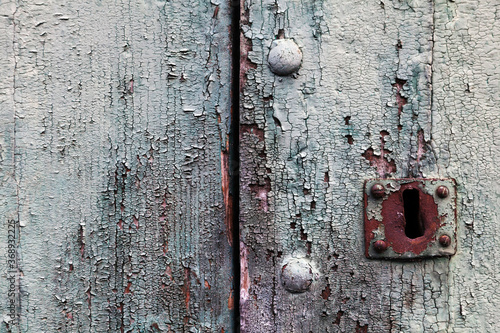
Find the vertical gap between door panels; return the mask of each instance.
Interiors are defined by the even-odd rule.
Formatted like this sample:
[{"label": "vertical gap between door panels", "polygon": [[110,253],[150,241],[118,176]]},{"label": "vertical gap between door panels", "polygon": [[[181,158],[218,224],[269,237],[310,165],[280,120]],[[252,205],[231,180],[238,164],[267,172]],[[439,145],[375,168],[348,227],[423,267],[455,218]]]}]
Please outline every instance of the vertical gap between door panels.
[{"label": "vertical gap between door panels", "polygon": [[240,113],[240,48],[240,0],[231,0],[231,37],[232,45],[231,49],[232,55],[232,73],[231,96],[231,117],[229,145],[230,153],[230,180],[232,207],[232,234],[233,246],[232,259],[233,263],[234,313],[234,332],[240,332],[240,326],[240,247],[239,217],[240,171],[239,141]]}]

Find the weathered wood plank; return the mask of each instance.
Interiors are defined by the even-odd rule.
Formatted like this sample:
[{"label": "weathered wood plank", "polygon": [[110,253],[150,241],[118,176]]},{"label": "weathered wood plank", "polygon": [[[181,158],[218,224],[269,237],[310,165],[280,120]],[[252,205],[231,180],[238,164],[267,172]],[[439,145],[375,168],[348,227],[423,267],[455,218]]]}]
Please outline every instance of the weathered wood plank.
[{"label": "weathered wood plank", "polygon": [[436,7],[436,28],[434,54],[436,65],[433,78],[433,136],[440,174],[454,175],[458,180],[460,229],[459,254],[450,261],[450,274],[446,277],[450,286],[449,311],[450,330],[461,332],[494,332],[500,329],[497,313],[500,303],[498,284],[500,264],[499,251],[500,240],[498,223],[500,215],[500,186],[497,169],[500,159],[500,113],[498,109],[500,98],[500,69],[498,65],[500,58],[500,27],[498,14],[500,7],[498,1],[469,1],[452,2],[439,0]]},{"label": "weathered wood plank", "polygon": [[[499,37],[495,16],[498,6],[495,2],[409,0],[348,2],[335,0],[313,1],[261,1],[245,0],[242,5],[241,114],[241,223],[242,281],[241,300],[242,332],[462,332],[499,330],[492,310],[500,304],[495,289],[498,262],[496,226],[499,187],[494,173],[499,154],[498,138],[499,116],[494,107],[500,92],[498,83]],[[452,177],[457,180],[459,199],[458,253],[453,257],[411,262],[389,262],[368,260],[364,257],[362,191],[364,179],[378,177]],[[302,65],[297,74],[280,77],[270,71],[266,61],[272,42],[279,38],[294,39],[303,53]],[[291,294],[283,286],[282,269],[293,258],[302,258],[311,265],[314,279],[309,291]]]},{"label": "weathered wood plank", "polygon": [[[8,220],[16,221],[20,297],[17,301],[16,317],[9,319],[8,298],[0,302],[3,319],[0,332],[228,332],[232,330],[232,309],[231,236],[226,224],[226,204],[223,191],[227,191],[227,141],[230,104],[230,59],[229,40],[230,10],[228,2],[184,1],[105,1],[79,2],[47,0],[1,3],[0,8],[1,51],[0,66],[3,79],[0,85],[2,158],[1,163],[2,232],[1,261],[2,273],[6,270]],[[0,284],[2,295],[6,295],[9,285],[4,272]]]},{"label": "weathered wood plank", "polygon": [[[0,237],[1,241],[0,254],[1,269],[0,288],[2,295],[1,309],[3,318],[16,315],[16,305],[19,301],[19,293],[17,292],[19,284],[18,279],[19,273],[17,268],[16,251],[18,231],[16,227],[17,213],[16,209],[18,204],[15,171],[15,130],[14,125],[15,121],[14,84],[14,72],[16,61],[14,56],[13,37],[14,32],[10,14],[14,13],[15,7],[4,4],[0,6],[1,11],[8,14],[0,16],[0,68],[4,69],[2,80],[0,80],[0,121],[0,175],[2,194],[0,198],[0,213],[1,219]],[[2,323],[1,331],[6,332],[6,324]]]}]

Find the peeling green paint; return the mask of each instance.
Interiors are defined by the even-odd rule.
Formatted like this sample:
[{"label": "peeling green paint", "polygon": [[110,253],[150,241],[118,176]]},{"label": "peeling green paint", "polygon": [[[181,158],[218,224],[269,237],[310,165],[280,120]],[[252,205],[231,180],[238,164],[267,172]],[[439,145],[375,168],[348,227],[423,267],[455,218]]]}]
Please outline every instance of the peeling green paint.
[{"label": "peeling green paint", "polygon": [[[230,332],[233,328],[231,247],[228,241],[222,177],[221,156],[227,153],[231,85],[229,37],[230,11],[228,2],[185,1],[73,2],[49,1],[9,1],[0,3],[0,69],[3,73],[0,85],[1,207],[0,288],[2,292],[0,332]],[[17,322],[8,319],[7,243],[9,219],[18,222],[17,252],[19,256]]]},{"label": "peeling green paint", "polygon": [[[244,0],[242,8],[242,59],[241,124],[256,131],[241,133],[241,211],[242,275],[241,311],[243,332],[493,332],[499,329],[495,312],[500,302],[497,291],[498,261],[496,222],[498,218],[499,188],[495,172],[500,154],[498,142],[500,118],[497,110],[499,95],[497,62],[499,46],[498,3],[494,1],[403,0],[357,1],[320,0],[314,1],[264,1]],[[367,178],[395,178],[418,177],[457,179],[458,188],[458,252],[454,257],[410,262],[368,261],[363,254],[363,183]],[[303,53],[302,66],[297,73],[283,78],[273,75],[266,62],[271,45],[276,38],[294,39]],[[303,294],[290,293],[282,286],[282,268],[285,258],[305,258],[317,266],[320,277]]]}]

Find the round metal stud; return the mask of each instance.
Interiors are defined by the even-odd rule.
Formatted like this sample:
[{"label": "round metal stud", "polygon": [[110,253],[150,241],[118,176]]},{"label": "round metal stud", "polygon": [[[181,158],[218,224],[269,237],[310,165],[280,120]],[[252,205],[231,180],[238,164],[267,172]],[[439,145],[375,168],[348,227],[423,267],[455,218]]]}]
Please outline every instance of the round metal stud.
[{"label": "round metal stud", "polygon": [[383,185],[381,184],[374,184],[371,188],[371,193],[374,198],[381,198],[383,197],[385,193],[385,189]]},{"label": "round metal stud", "polygon": [[387,250],[388,246],[386,242],[383,240],[377,240],[373,245],[374,250],[378,253],[381,253]]},{"label": "round metal stud", "polygon": [[448,197],[449,193],[449,189],[445,186],[440,186],[436,189],[436,193],[440,198],[444,198]]},{"label": "round metal stud", "polygon": [[307,260],[303,259],[292,259],[282,267],[282,283],[285,289],[293,293],[301,293],[307,291],[310,287],[313,280],[313,271],[311,266]]},{"label": "round metal stud", "polygon": [[300,68],[302,60],[302,53],[299,47],[293,40],[289,39],[279,39],[272,42],[270,53],[269,51],[268,61],[271,71],[277,75],[282,76],[290,75],[295,72]]},{"label": "round metal stud", "polygon": [[446,235],[441,235],[439,238],[439,242],[441,246],[446,247],[447,247],[451,244],[451,240],[450,236]]}]

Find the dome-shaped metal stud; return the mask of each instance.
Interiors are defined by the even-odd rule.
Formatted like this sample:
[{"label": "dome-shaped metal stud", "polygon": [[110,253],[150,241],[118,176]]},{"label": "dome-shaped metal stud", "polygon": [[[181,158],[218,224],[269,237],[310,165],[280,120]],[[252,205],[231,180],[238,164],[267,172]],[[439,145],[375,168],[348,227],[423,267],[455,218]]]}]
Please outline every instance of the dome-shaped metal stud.
[{"label": "dome-shaped metal stud", "polygon": [[282,283],[285,289],[293,293],[301,293],[307,291],[310,287],[312,283],[313,279],[313,270],[309,262],[305,259],[293,259],[288,262],[282,267]]},{"label": "dome-shaped metal stud", "polygon": [[268,58],[268,61],[271,71],[277,75],[284,76],[289,75],[295,72],[300,68],[302,60],[302,53],[300,49],[296,43],[290,39],[278,39],[273,42],[271,48]]}]

